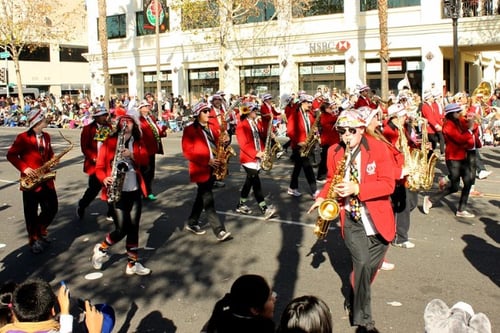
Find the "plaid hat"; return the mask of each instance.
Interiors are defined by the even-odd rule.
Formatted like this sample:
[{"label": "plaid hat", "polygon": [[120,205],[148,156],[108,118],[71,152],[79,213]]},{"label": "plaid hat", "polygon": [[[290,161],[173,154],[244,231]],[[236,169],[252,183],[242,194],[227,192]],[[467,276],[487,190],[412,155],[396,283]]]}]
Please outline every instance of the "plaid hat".
[{"label": "plaid hat", "polygon": [[360,93],[364,91],[369,91],[370,89],[371,88],[367,85],[362,85],[359,87],[359,91]]},{"label": "plaid hat", "polygon": [[141,108],[146,106],[150,107],[151,106],[147,100],[142,100],[139,104],[137,108],[137,109],[141,109]]},{"label": "plaid hat", "polygon": [[264,94],[262,97],[262,101],[268,100],[273,98],[271,94]]},{"label": "plaid hat", "polygon": [[424,101],[425,100],[426,100],[432,97],[433,97],[433,95],[431,91],[429,90],[425,90],[423,94]]},{"label": "plaid hat", "polygon": [[222,90],[220,90],[216,92],[216,95],[225,96],[225,92]]},{"label": "plaid hat", "polygon": [[31,128],[33,127],[45,118],[45,112],[41,109],[37,107],[32,107],[28,114],[28,120],[29,128]]},{"label": "plaid hat", "polygon": [[307,102],[313,102],[313,97],[310,95],[306,94],[302,94],[301,96],[300,94],[299,101],[300,103]]},{"label": "plaid hat", "polygon": [[92,114],[93,117],[97,117],[103,115],[107,115],[108,113],[108,112],[105,107],[98,107],[93,109]]},{"label": "plaid hat", "polygon": [[462,110],[459,104],[455,103],[450,103],[445,106],[445,115],[447,115],[449,113],[461,112]]},{"label": "plaid hat", "polygon": [[344,110],[346,111],[342,111],[338,117],[335,127],[350,127],[355,128],[360,127],[364,127],[367,125],[366,124],[365,120],[361,118],[360,114],[355,110]]},{"label": "plaid hat", "polygon": [[193,110],[192,113],[194,117],[198,117],[201,111],[206,110],[206,109],[210,110],[210,106],[206,103],[202,102],[199,102],[193,106]]},{"label": "plaid hat", "polygon": [[395,104],[392,104],[388,109],[387,113],[389,117],[395,116],[400,117],[404,116],[407,113],[405,109],[405,106],[399,103]]},{"label": "plaid hat", "polygon": [[221,100],[223,99],[221,95],[219,94],[214,94],[211,98],[212,101],[217,99]]}]

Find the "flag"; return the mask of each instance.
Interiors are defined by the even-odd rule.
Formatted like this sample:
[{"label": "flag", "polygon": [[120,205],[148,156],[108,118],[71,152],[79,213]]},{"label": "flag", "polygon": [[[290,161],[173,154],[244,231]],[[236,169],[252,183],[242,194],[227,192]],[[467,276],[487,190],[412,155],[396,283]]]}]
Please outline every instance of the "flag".
[{"label": "flag", "polygon": [[[166,5],[166,0],[143,0],[143,6],[144,24],[143,28],[149,30],[155,30],[156,22],[156,18],[159,17],[159,31],[164,33],[167,29],[167,25],[168,9]],[[159,9],[159,16],[156,12],[157,6]]]}]

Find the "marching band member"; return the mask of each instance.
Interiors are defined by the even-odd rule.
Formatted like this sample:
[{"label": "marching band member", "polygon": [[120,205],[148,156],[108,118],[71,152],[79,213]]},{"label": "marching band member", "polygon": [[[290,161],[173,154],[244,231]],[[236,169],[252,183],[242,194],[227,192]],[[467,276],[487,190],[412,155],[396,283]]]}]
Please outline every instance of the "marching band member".
[{"label": "marching band member", "polygon": [[299,106],[296,110],[292,111],[288,119],[287,130],[287,136],[291,139],[292,154],[292,158],[294,162],[294,166],[289,187],[287,193],[289,195],[297,197],[302,195],[298,188],[298,179],[301,169],[303,169],[311,191],[313,198],[318,194],[317,186],[313,168],[310,161],[309,156],[302,157],[300,152],[306,143],[312,129],[315,119],[314,115],[311,111],[311,107],[313,99],[312,96],[305,94],[301,94],[299,100]]},{"label": "marching band member", "polygon": [[252,213],[251,209],[246,205],[251,188],[252,189],[256,200],[263,215],[266,220],[270,218],[274,215],[276,210],[273,206],[268,206],[263,195],[259,174],[261,167],[260,162],[264,155],[265,143],[266,134],[262,122],[256,122],[258,105],[250,105],[243,106],[240,111],[241,115],[240,122],[236,130],[237,139],[240,146],[240,162],[246,173],[246,178],[241,191],[239,203],[236,209],[237,212],[242,214],[247,215]]},{"label": "marching band member", "polygon": [[[128,258],[128,262],[125,271],[126,275],[149,275],[151,270],[143,266],[138,260],[139,227],[142,210],[142,196],[146,194],[146,186],[140,170],[142,166],[148,163],[149,156],[147,148],[141,138],[141,132],[138,120],[128,114],[118,118],[117,131],[106,140],[99,152],[96,165],[96,176],[103,185],[101,196],[102,200],[108,201],[109,194],[118,195],[117,201],[113,203],[115,210],[114,222],[115,230],[107,234],[102,242],[94,246],[92,260],[92,264],[95,269],[101,269],[103,263],[109,258],[108,251],[110,247],[126,237],[126,242],[125,246]],[[121,171],[125,172],[121,189],[117,182],[117,176],[112,173],[122,164],[127,166]]]},{"label": "marching band member", "polygon": [[[223,99],[221,95],[216,94],[211,97],[210,102],[210,111],[209,118],[210,128],[214,131],[221,132],[222,117],[226,117],[226,111],[223,103]],[[214,187],[224,187],[225,185],[224,181],[214,180]],[[228,128],[224,129],[228,131]],[[229,136],[229,140],[231,139]]]},{"label": "marching band member", "polygon": [[431,91],[428,90],[424,92],[424,102],[422,106],[422,115],[427,121],[427,127],[428,139],[432,144],[432,151],[428,152],[431,153],[436,149],[438,141],[440,146],[440,153],[443,154],[445,150],[445,144],[442,129],[443,122],[441,114],[439,112],[439,108],[437,103],[435,103],[434,97]]},{"label": "marching band member", "polygon": [[[337,131],[341,136],[342,143],[333,146],[329,149],[327,162],[328,170],[327,182],[311,207],[309,211],[316,209],[327,196],[332,185],[341,205],[340,215],[341,231],[346,245],[351,255],[353,270],[351,274],[351,297],[346,302],[346,306],[350,312],[351,325],[357,326],[363,332],[378,332],[374,325],[371,309],[371,285],[382,263],[389,244],[394,238],[395,226],[390,199],[390,195],[394,190],[394,174],[392,158],[386,144],[368,135],[364,135],[366,124],[356,111],[348,110],[341,113],[338,118],[336,125]],[[337,170],[343,160],[346,143],[349,143],[351,154],[347,157],[346,168],[343,182],[336,184],[332,184],[332,180],[336,178]]]},{"label": "marching band member", "polygon": [[189,162],[189,173],[191,182],[197,183],[197,194],[185,229],[197,235],[202,235],[207,232],[201,229],[199,219],[202,212],[204,210],[214,233],[219,241],[224,241],[230,237],[231,233],[226,230],[224,225],[217,215],[214,205],[214,199],[212,191],[215,180],[213,173],[213,169],[219,166],[221,161],[216,158],[215,151],[219,141],[225,139],[220,137],[220,132],[214,123],[209,121],[210,106],[206,103],[200,102],[193,107],[193,114],[195,121],[184,129],[182,137],[182,148],[184,156]]},{"label": "marching band member", "polygon": [[319,107],[320,111],[320,135],[321,157],[317,172],[317,180],[319,183],[323,183],[326,181],[327,169],[327,152],[329,147],[340,142],[339,136],[335,128],[335,124],[337,120],[339,110],[339,106],[335,100],[332,102],[326,101]]},{"label": "marching band member", "polygon": [[443,127],[443,131],[446,144],[445,153],[446,164],[449,174],[449,181],[448,185],[443,191],[431,196],[428,195],[424,197],[423,206],[423,213],[428,214],[431,207],[445,196],[457,192],[460,184],[460,178],[463,182],[463,186],[456,214],[457,217],[473,218],[475,215],[467,211],[466,208],[470,190],[475,176],[475,160],[476,156],[475,151],[471,154],[469,150],[482,147],[479,138],[479,133],[477,124],[472,121],[468,121],[460,114],[462,110],[460,106],[454,102],[445,106],[445,121]]},{"label": "marching band member", "polygon": [[167,136],[165,126],[161,128],[157,125],[157,119],[151,113],[151,105],[144,99],[138,106],[140,124],[142,135],[142,139],[149,152],[149,162],[147,165],[143,165],[141,170],[146,186],[147,193],[144,198],[150,201],[154,201],[158,198],[152,193],[152,183],[154,179],[155,171],[155,162],[156,154],[164,155],[164,150],[161,138]]},{"label": "marching band member", "polygon": [[[28,114],[28,130],[17,135],[16,139],[7,152],[7,158],[9,162],[21,172],[21,177],[26,176],[37,177],[36,170],[53,157],[54,153],[51,144],[51,136],[42,130],[47,127],[46,115],[41,108],[33,107]],[[37,254],[41,253],[44,249],[44,245],[48,244],[48,227],[52,222],[58,211],[58,199],[53,178],[52,178],[29,190],[24,190],[21,188],[22,193],[24,214],[30,249],[32,253]]]},{"label": "marching band member", "polygon": [[[108,119],[109,115],[108,111],[103,107],[93,108],[92,116],[93,121],[83,127],[80,138],[80,142],[81,150],[84,156],[84,171],[89,176],[87,189],[78,203],[77,214],[80,219],[84,218],[85,210],[99,193],[102,189],[102,185],[96,175],[96,165],[98,152],[112,130],[112,126]],[[107,219],[112,221],[114,217],[114,210],[112,205],[108,203]]]},{"label": "marching band member", "polygon": [[377,108],[377,104],[372,101],[369,95],[371,90],[369,86],[365,85],[362,85],[359,89],[359,95],[357,100],[354,106],[355,109],[359,109],[361,107],[366,106],[375,109]]},{"label": "marching band member", "polygon": [[[271,94],[264,94],[262,97],[262,104],[260,108],[260,115],[261,113],[260,121],[262,122],[262,126],[264,133],[265,138],[268,134],[267,132],[269,128],[270,122],[274,122],[272,120],[280,115],[276,110],[272,104],[272,98],[273,98]],[[279,160],[283,153],[282,149],[277,152],[276,156]],[[277,142],[273,134],[271,141],[272,147]],[[271,130],[274,134],[274,126],[271,126]]]}]

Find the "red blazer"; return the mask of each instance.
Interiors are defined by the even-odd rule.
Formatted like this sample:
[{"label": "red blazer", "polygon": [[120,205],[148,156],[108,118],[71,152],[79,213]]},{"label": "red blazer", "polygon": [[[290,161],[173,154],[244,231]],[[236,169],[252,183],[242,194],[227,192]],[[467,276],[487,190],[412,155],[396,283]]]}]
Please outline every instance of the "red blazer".
[{"label": "red blazer", "polygon": [[[51,159],[54,155],[51,144],[51,139],[49,133],[43,132],[45,147],[43,155],[39,152],[36,134],[31,130],[18,134],[14,142],[7,152],[7,158],[10,163],[20,171],[21,177],[25,176],[24,170],[29,167],[33,169],[36,169],[40,167],[47,161]],[[45,182],[48,187],[55,190],[54,180],[52,179]],[[31,190],[37,192],[38,192],[42,189],[41,185]]]},{"label": "red blazer", "polygon": [[337,120],[338,116],[327,112],[322,112],[320,115],[320,128],[321,126],[320,135],[321,146],[330,146],[336,144],[340,142],[340,137],[334,126]]},{"label": "red blazer", "polygon": [[[115,154],[118,137],[113,135],[104,141],[103,145],[99,151],[96,166],[96,175],[100,182],[103,183],[104,179],[112,175],[112,166]],[[146,186],[139,168],[148,164],[149,162],[149,154],[143,141],[139,140],[140,141],[134,141],[133,146],[133,158],[134,166],[137,176],[138,182],[144,196],[148,195],[147,194]],[[103,185],[101,193],[101,199],[107,202],[107,188]]]},{"label": "red blazer", "polygon": [[97,123],[94,121],[89,124],[83,127],[81,134],[80,141],[81,150],[84,156],[83,171],[89,175],[95,174],[95,167],[97,159],[97,152],[98,141],[94,139],[97,129]]},{"label": "red blazer", "polygon": [[[257,162],[256,154],[259,152],[256,149],[251,127],[249,121],[251,121],[247,118],[239,123],[236,129],[237,140],[240,146],[240,163],[242,164],[250,162]],[[263,128],[262,122],[258,122],[257,126],[259,133],[259,138],[262,152],[265,148],[264,146],[265,144],[264,139],[266,136],[265,131],[268,130]]]},{"label": "red blazer", "polygon": [[260,110],[261,114],[261,121],[263,125],[264,130],[266,133],[269,126],[269,122],[275,117],[279,116],[279,113],[270,105],[264,102],[261,106]]},{"label": "red blazer", "polygon": [[212,131],[217,131],[219,136],[221,129],[221,122],[220,124],[221,117],[225,116],[225,111],[223,107],[222,105],[219,111],[221,115],[217,115],[217,114],[214,107],[211,107],[209,114],[209,121],[210,127]]},{"label": "red blazer", "polygon": [[434,103],[430,104],[426,102],[422,104],[422,116],[427,119],[428,123],[427,128],[428,134],[433,134],[437,132],[436,128],[436,124],[437,125],[443,126],[442,116],[440,115],[438,105]]},{"label": "red blazer", "polygon": [[[184,157],[189,161],[189,173],[191,182],[200,183],[208,181],[213,173],[213,169],[209,166],[210,154],[210,149],[200,124],[196,121],[183,130],[182,141],[182,148]],[[220,133],[216,130],[214,130],[214,125],[209,122],[209,126],[214,136],[215,145],[218,146],[219,136]]]},{"label": "red blazer", "polygon": [[160,139],[158,143],[149,124],[146,118],[141,115],[139,118],[141,131],[142,131],[142,140],[149,151],[150,155],[159,154],[163,155],[164,153],[163,145],[161,141],[161,137],[166,137],[166,133],[165,128],[160,128],[157,124],[155,116],[150,116],[151,119],[158,132],[159,137]]},{"label": "red blazer", "polygon": [[[392,157],[386,144],[370,136],[363,136],[361,143],[361,182],[358,187],[360,191],[358,197],[365,205],[370,214],[377,232],[388,242],[392,241],[395,235],[395,222],[390,197],[394,190],[395,186]],[[328,168],[327,181],[320,193],[318,197],[326,198],[329,189],[332,184],[332,180],[337,171],[337,167],[344,154],[344,148],[340,143],[329,148],[327,158],[327,166]],[[340,218],[341,222],[342,236],[344,231],[345,219],[344,203],[346,198],[339,198],[339,202],[341,206]]]},{"label": "red blazer", "polygon": [[371,100],[360,95],[357,100],[354,106],[355,109],[357,109],[364,106],[370,107],[371,109],[375,109],[377,108],[377,104],[371,101]]},{"label": "red blazer", "polygon": [[[307,136],[306,129],[303,118],[301,114],[300,107],[290,113],[290,117],[288,118],[287,129],[287,135],[291,141],[291,145],[292,149],[298,148],[298,143],[306,141]],[[310,111],[305,114],[309,117],[309,121],[311,128],[315,120],[314,113]]]},{"label": "red blazer", "polygon": [[481,143],[479,139],[479,132],[477,124],[474,125],[472,133],[467,130],[468,123],[463,117],[459,118],[460,125],[458,127],[452,120],[446,120],[443,126],[443,133],[445,141],[445,160],[464,160],[467,155],[467,150],[474,148],[481,148]]}]

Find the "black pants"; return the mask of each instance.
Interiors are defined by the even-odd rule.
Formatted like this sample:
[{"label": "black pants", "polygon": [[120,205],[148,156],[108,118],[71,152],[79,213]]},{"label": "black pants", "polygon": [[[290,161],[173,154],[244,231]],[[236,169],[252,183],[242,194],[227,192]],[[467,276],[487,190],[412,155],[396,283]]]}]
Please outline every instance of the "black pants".
[{"label": "black pants", "polygon": [[[23,201],[24,217],[30,245],[36,240],[41,239],[42,237],[47,235],[47,229],[55,217],[58,211],[58,200],[56,191],[47,187],[44,183],[41,190],[37,192],[33,191],[22,191]],[[40,206],[40,214],[38,212]]]},{"label": "black pants", "polygon": [[439,143],[440,149],[440,154],[444,154],[445,148],[444,136],[443,136],[442,132],[437,132],[433,134],[428,134],[428,139],[432,146],[432,150],[435,150],[436,146],[437,148],[437,143]]},{"label": "black pants", "polygon": [[247,199],[249,195],[251,189],[253,189],[254,196],[258,204],[264,202],[264,196],[263,196],[261,183],[259,175],[259,170],[248,168],[244,166],[243,167],[246,172],[246,177],[245,182],[242,187],[240,197],[244,199]]},{"label": "black pants", "polygon": [[142,210],[142,198],[140,189],[132,192],[122,192],[120,200],[115,205],[115,219],[114,217],[115,230],[108,234],[105,241],[111,246],[126,237],[126,248],[129,259],[133,261],[137,260],[137,255],[139,227]]},{"label": "black pants", "polygon": [[[83,196],[79,201],[78,206],[83,209],[86,209],[91,203],[99,193],[102,189],[102,184],[98,179],[95,174],[89,176],[88,182],[88,186]],[[114,209],[112,205],[108,203],[108,207],[107,216],[114,217]]]},{"label": "black pants", "polygon": [[411,211],[417,207],[418,201],[418,193],[410,191],[402,184],[396,184],[395,190],[391,196],[392,205],[395,214],[396,226],[396,236],[393,242],[396,243],[403,243],[408,241],[408,233],[410,226],[410,219]]},{"label": "black pants", "polygon": [[200,223],[198,221],[200,217],[204,209],[209,223],[215,235],[218,235],[219,231],[226,230],[222,222],[217,215],[214,205],[214,199],[212,191],[215,179],[215,176],[212,175],[208,181],[201,183],[197,183],[197,192],[196,196],[188,222],[189,225],[197,225]]},{"label": "black pants", "polygon": [[141,167],[141,173],[143,177],[146,186],[147,194],[152,194],[152,183],[154,178],[155,172],[155,159],[156,155],[154,153],[153,155],[149,155],[149,160],[148,165],[144,166]]},{"label": "black pants", "polygon": [[455,193],[458,191],[460,183],[460,179],[462,179],[464,185],[463,186],[458,207],[458,211],[462,211],[466,209],[470,190],[475,176],[475,164],[476,156],[475,151],[469,151],[466,158],[462,160],[446,160],[446,164],[449,172],[449,182],[447,187],[445,190],[430,197],[430,201],[433,203],[440,201],[444,197],[450,194]]},{"label": "black pants", "polygon": [[361,325],[365,326],[373,321],[371,307],[371,284],[374,279],[377,272],[382,263],[389,244],[379,235],[367,236],[365,230],[361,221],[355,222],[346,214],[346,218],[344,228],[344,241],[351,255],[353,270],[350,278],[352,290],[351,309],[353,325]]},{"label": "black pants", "polygon": [[327,175],[327,153],[330,146],[331,145],[322,145],[321,148],[320,158],[321,158],[318,166],[317,175],[317,179],[320,180],[325,180]]},{"label": "black pants", "polygon": [[301,157],[299,148],[295,148],[297,149],[293,149],[292,156],[294,163],[294,167],[292,173],[290,185],[290,189],[298,189],[298,178],[300,174],[301,169],[303,169],[305,176],[310,187],[311,193],[314,194],[317,189],[316,181],[313,168],[311,164],[310,160],[308,156],[304,157]]}]

